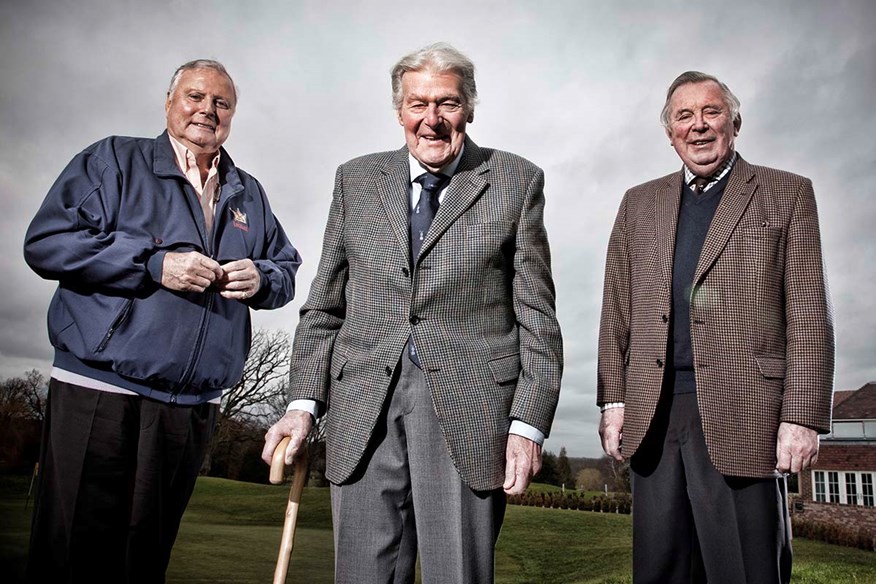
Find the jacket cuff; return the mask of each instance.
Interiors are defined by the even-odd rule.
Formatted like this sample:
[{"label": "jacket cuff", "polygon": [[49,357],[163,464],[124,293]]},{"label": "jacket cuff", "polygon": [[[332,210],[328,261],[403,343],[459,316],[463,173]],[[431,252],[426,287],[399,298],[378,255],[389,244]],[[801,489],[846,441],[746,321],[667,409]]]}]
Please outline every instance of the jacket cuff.
[{"label": "jacket cuff", "polygon": [[163,261],[167,252],[164,250],[155,252],[147,261],[146,267],[150,276],[155,283],[160,285],[163,272]]}]

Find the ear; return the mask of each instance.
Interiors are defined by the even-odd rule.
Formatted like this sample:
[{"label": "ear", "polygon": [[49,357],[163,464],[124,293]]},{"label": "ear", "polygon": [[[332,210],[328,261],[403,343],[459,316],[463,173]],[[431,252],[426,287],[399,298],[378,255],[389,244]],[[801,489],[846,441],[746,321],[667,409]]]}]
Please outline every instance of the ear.
[{"label": "ear", "polygon": [[474,120],[474,111],[470,112],[467,119],[467,123],[472,123]]},{"label": "ear", "polygon": [[741,114],[737,114],[737,116],[735,120],[734,121],[734,136],[738,136],[742,123],[742,118]]},{"label": "ear", "polygon": [[399,108],[396,113],[397,113],[397,118],[400,125],[404,126],[404,121],[403,121],[401,109]]},{"label": "ear", "polygon": [[165,107],[165,113],[167,114],[170,108],[171,102],[171,95],[169,91],[166,98]]}]

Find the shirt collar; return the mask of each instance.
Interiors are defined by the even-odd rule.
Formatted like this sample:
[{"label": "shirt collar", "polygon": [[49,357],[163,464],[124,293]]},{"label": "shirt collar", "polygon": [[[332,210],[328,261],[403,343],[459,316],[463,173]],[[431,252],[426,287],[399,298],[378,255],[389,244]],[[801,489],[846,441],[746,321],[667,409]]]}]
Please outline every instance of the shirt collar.
[{"label": "shirt collar", "polygon": [[[704,177],[709,179],[709,181],[703,189],[704,192],[708,190],[730,172],[737,158],[737,154],[734,150],[730,158],[709,177]],[[698,176],[685,165],[683,165],[685,184],[690,185],[693,180]]]},{"label": "shirt collar", "polygon": [[[427,172],[428,172],[413,155],[409,153],[410,178],[412,183],[417,178]],[[464,152],[464,144],[463,147],[453,161],[440,169],[439,173],[449,177],[452,177],[455,173]]]},{"label": "shirt collar", "polygon": [[[189,169],[197,169],[196,158],[194,154],[183,144],[168,133],[169,139],[174,151],[177,164],[181,171],[186,174]],[[218,150],[216,154],[212,160],[211,169],[218,169],[220,154]]]}]

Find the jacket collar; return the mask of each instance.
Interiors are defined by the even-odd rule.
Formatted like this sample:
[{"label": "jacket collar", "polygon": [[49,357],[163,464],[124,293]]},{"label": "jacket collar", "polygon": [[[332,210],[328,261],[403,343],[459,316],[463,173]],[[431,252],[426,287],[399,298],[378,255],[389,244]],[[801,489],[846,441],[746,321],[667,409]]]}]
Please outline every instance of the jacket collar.
[{"label": "jacket collar", "polygon": [[[726,187],[707,234],[694,276],[694,284],[700,282],[724,249],[757,188],[757,182],[753,168],[738,154],[731,172]],[[684,169],[671,175],[657,188],[656,199],[656,214],[658,255],[663,275],[663,285],[669,289],[671,284],[675,242],[682,187],[684,183]]]},{"label": "jacket collar", "polygon": [[[421,248],[420,258],[426,253],[441,236],[480,195],[488,185],[487,178],[490,168],[485,154],[470,138],[466,137],[463,155],[449,185]],[[399,244],[404,250],[409,250],[409,231],[410,183],[409,152],[406,146],[390,154],[377,179],[377,191],[382,201]],[[417,257],[411,264],[416,264]]]},{"label": "jacket collar", "polygon": [[[153,155],[153,172],[160,177],[176,177],[188,181],[176,161],[176,157],[168,135],[167,129],[155,139],[155,145]],[[219,174],[221,189],[220,202],[244,189],[242,182],[233,160],[224,148],[220,147]]]},{"label": "jacket collar", "polygon": [[754,170],[742,157],[738,156],[730,175],[728,182],[710,227],[703,246],[694,276],[694,284],[699,283],[725,248],[733,232],[736,228],[758,186]]}]

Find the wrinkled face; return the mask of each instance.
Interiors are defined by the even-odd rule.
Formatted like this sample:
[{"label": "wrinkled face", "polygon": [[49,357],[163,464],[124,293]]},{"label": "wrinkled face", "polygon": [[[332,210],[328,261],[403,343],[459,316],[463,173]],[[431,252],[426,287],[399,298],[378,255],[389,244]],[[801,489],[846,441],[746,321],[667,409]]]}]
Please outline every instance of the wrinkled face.
[{"label": "wrinkled face", "polygon": [[402,104],[398,111],[399,122],[404,128],[406,142],[410,152],[424,167],[434,172],[453,161],[462,149],[464,143],[466,124],[473,121],[473,113],[469,112],[464,102],[461,79],[455,73],[434,73],[428,70],[405,72],[402,78]]},{"label": "wrinkled face", "polygon": [[196,155],[215,153],[228,137],[236,105],[234,89],[230,78],[213,69],[204,68],[182,71],[175,89],[168,97],[165,106],[168,132],[188,148]]},{"label": "wrinkled face", "polygon": [[712,174],[731,156],[734,149],[734,141],[741,125],[741,117],[732,120],[730,109],[724,100],[720,87],[713,80],[682,85],[675,90],[670,100],[670,125],[666,131],[672,145],[687,167],[697,175],[706,177]]}]

